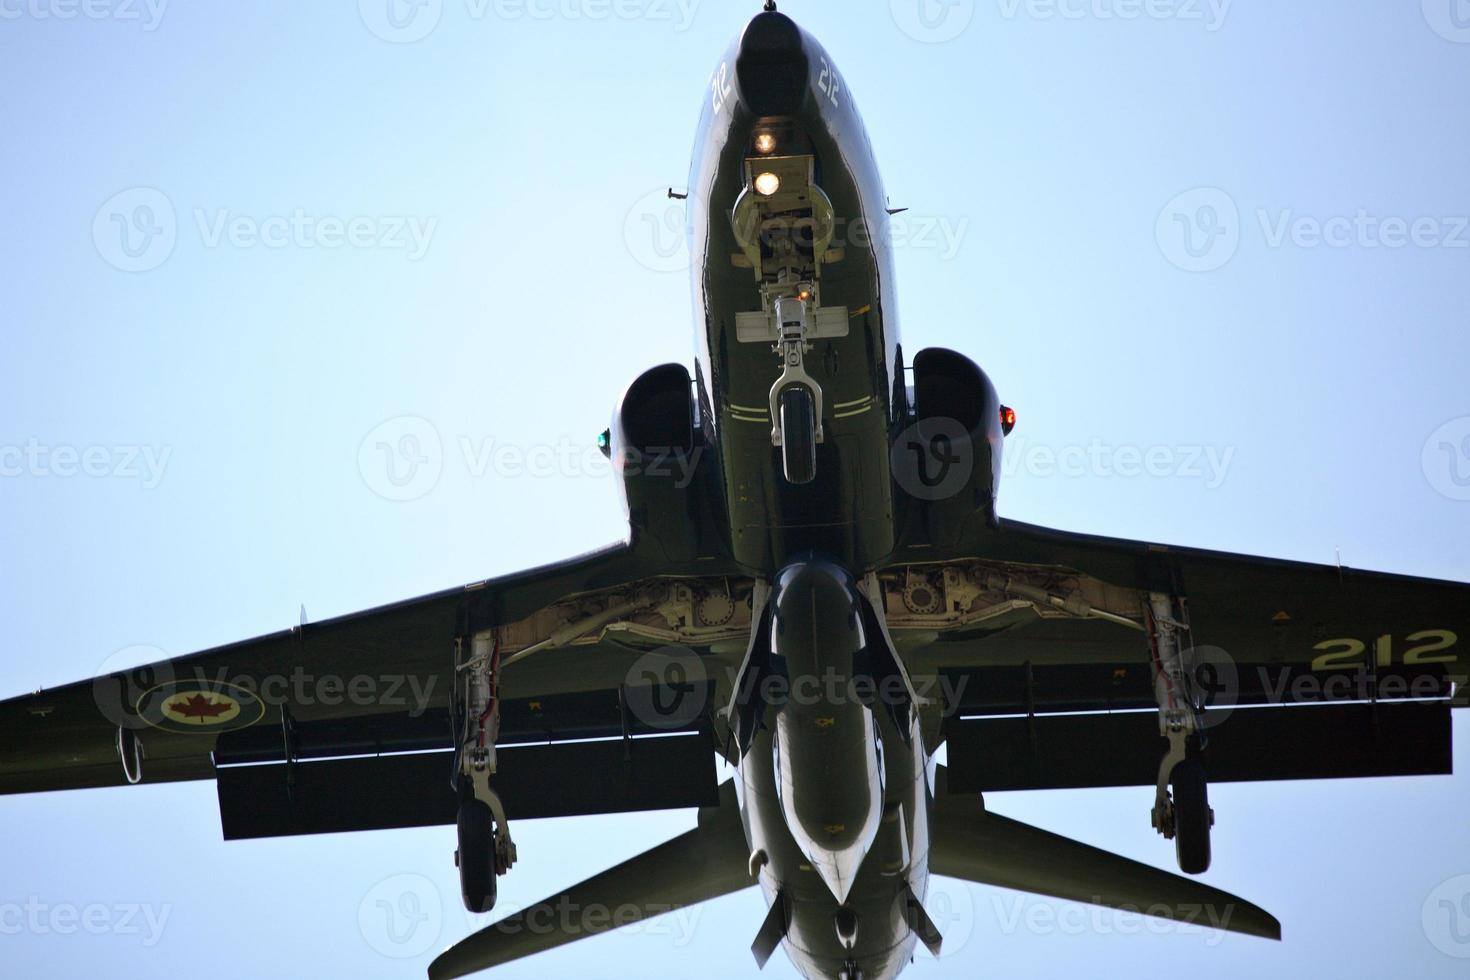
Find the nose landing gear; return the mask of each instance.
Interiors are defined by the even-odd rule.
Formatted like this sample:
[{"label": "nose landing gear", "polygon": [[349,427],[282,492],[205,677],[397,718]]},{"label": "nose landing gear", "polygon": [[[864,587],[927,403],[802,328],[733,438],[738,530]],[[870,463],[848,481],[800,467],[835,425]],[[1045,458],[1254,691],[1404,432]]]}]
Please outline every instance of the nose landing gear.
[{"label": "nose landing gear", "polygon": [[810,483],[815,476],[816,462],[816,411],[812,393],[802,385],[792,385],[781,391],[778,397],[780,440],[782,451],[784,476],[789,483],[799,485]]}]

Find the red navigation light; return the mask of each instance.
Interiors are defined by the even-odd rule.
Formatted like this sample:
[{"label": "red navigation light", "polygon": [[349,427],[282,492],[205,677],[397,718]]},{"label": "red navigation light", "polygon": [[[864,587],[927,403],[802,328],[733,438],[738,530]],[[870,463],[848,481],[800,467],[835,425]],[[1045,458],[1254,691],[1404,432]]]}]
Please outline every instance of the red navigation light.
[{"label": "red navigation light", "polygon": [[1002,406],[1000,410],[1000,419],[1004,436],[1008,436],[1012,431],[1016,425],[1017,417],[1015,410],[1009,407]]}]

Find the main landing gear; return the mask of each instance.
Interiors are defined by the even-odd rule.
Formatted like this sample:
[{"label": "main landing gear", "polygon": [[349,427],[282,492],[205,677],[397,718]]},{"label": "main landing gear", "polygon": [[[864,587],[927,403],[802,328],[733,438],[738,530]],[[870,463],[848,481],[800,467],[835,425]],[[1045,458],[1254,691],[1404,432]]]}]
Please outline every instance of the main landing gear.
[{"label": "main landing gear", "polygon": [[1209,805],[1207,775],[1201,756],[1205,743],[1204,702],[1196,680],[1193,643],[1188,639],[1189,625],[1184,600],[1161,593],[1149,594],[1147,624],[1160,717],[1160,733],[1169,741],[1169,749],[1159,767],[1155,803],[1151,816],[1153,826],[1164,838],[1175,840],[1177,864],[1187,875],[1206,872],[1211,862],[1210,832],[1215,818]]},{"label": "main landing gear", "polygon": [[498,876],[505,874],[517,859],[500,796],[490,787],[490,777],[496,770],[495,744],[500,725],[500,703],[498,687],[499,651],[494,631],[485,631],[472,637],[469,657],[464,657],[464,640],[456,640],[455,698],[453,702],[457,743],[454,783],[460,801],[457,816],[457,849],[455,855],[465,908],[472,913],[488,913],[496,904]]}]

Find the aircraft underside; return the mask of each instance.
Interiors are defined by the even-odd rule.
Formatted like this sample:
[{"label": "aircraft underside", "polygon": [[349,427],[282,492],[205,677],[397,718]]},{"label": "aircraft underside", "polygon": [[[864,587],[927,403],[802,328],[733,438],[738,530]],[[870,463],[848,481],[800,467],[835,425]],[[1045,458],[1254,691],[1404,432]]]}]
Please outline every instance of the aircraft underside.
[{"label": "aircraft underside", "polygon": [[[633,380],[603,435],[629,520],[625,541],[586,556],[0,702],[0,794],[183,780],[215,780],[227,840],[454,824],[463,904],[474,913],[494,909],[500,877],[556,856],[519,852],[511,829],[522,819],[687,808],[698,812],[695,829],[464,938],[432,963],[435,980],[468,975],[663,912],[759,886],[770,910],[750,941],[757,968],[781,947],[808,978],[886,980],[944,941],[923,905],[931,874],[1280,939],[1281,925],[1261,908],[1195,880],[1114,855],[988,811],[985,792],[1135,786],[1140,833],[1160,834],[1185,876],[1212,865],[1210,782],[1450,773],[1451,708],[1464,706],[1470,585],[1067,533],[1001,519],[997,504],[1004,440],[1018,421],[982,367],[955,350],[902,348],[887,223],[890,209],[861,119],[834,60],[771,2],[731,45],[705,88],[688,198],[696,328],[695,368],[665,363]],[[416,705],[299,699],[279,679],[298,671],[412,678],[425,695]],[[571,932],[525,927],[567,902],[633,911]],[[738,767],[736,780],[717,781],[718,758]]]}]

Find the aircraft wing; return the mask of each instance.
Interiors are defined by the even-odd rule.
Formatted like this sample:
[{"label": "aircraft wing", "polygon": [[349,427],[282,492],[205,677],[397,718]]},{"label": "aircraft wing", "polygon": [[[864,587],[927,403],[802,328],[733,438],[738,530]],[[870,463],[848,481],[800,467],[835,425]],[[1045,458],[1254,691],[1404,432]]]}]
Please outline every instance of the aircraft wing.
[{"label": "aircraft wing", "polygon": [[1470,662],[1470,585],[1380,573],[1082,535],[1009,522],[955,553],[983,555],[979,562],[937,563],[956,572],[929,573],[929,580],[946,589],[953,575],[969,585],[972,622],[926,632],[890,603],[890,624],[915,673],[943,679],[953,784],[959,791],[1153,784],[1162,754],[1145,611],[1150,593],[1181,598],[1209,706],[1205,712],[1211,780],[1257,780],[1449,773],[1452,706],[1465,706]]},{"label": "aircraft wing", "polygon": [[[654,641],[604,631],[609,605],[625,619],[652,618],[674,592],[667,563],[649,561],[622,544],[575,559],[289,630],[0,702],[0,795],[131,783],[121,759],[128,755],[140,783],[216,778],[226,838],[453,823],[451,701],[455,638],[507,623],[543,651],[504,672],[499,781],[510,816],[554,816],[711,804],[715,799],[714,751],[704,713],[688,712],[666,722],[629,708],[629,671]],[[385,779],[403,790],[382,794]],[[688,737],[640,738],[647,733]]]}]

